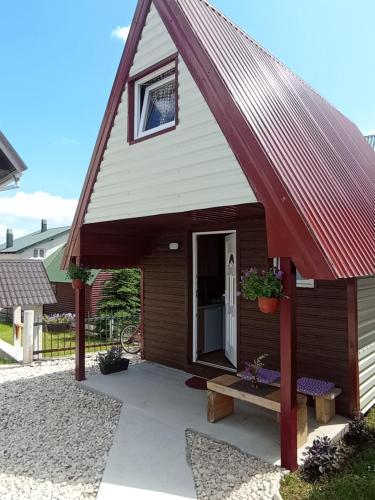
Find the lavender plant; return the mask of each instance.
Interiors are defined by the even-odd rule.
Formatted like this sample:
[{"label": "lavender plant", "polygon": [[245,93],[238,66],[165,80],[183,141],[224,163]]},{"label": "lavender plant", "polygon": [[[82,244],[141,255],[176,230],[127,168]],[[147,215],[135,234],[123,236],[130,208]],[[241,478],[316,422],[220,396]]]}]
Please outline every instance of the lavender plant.
[{"label": "lavender plant", "polygon": [[258,378],[260,370],[262,369],[264,365],[263,361],[269,354],[263,354],[256,357],[253,361],[245,363],[245,368],[244,372],[243,379],[250,381],[253,386],[257,388],[259,384],[259,380]]}]

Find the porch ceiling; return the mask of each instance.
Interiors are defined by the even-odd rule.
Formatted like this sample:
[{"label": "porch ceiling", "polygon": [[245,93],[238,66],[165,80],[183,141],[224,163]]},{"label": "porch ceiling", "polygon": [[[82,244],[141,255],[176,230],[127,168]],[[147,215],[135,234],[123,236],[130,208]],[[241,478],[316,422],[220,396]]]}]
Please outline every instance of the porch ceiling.
[{"label": "porch ceiling", "polygon": [[166,230],[181,229],[188,231],[194,231],[194,229],[205,230],[225,229],[226,223],[231,230],[231,225],[243,221],[252,220],[264,217],[264,208],[259,204],[245,204],[239,205],[198,210],[176,213],[90,224],[84,224],[81,231],[80,254],[81,264],[91,268],[122,268],[126,266],[136,266],[140,264],[140,259],[151,251],[151,240],[152,236]]}]

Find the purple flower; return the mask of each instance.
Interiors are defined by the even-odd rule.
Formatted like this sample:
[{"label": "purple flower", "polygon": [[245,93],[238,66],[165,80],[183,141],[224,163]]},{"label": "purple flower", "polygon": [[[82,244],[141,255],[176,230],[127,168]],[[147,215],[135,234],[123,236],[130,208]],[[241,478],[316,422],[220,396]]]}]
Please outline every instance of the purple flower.
[{"label": "purple flower", "polygon": [[282,280],[284,273],[283,271],[279,270],[276,273],[276,277],[278,280]]}]

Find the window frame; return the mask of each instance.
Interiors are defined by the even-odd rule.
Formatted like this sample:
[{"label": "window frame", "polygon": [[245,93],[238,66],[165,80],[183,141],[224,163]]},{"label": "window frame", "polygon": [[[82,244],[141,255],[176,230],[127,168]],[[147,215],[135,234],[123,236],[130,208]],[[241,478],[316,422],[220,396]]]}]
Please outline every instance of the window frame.
[{"label": "window frame", "polygon": [[[40,247],[37,247],[33,249],[33,259],[44,259],[45,257],[45,249]],[[43,252],[43,256],[42,257],[41,252]],[[38,255],[35,255],[36,254]]]},{"label": "window frame", "polygon": [[[154,137],[173,130],[177,127],[179,122],[178,111],[178,54],[176,53],[162,60],[143,71],[127,79],[128,101],[128,143],[131,145]],[[175,120],[146,131],[138,132],[142,117],[145,121],[147,106],[142,109],[142,114],[140,108],[140,91],[141,85],[171,69],[175,69],[174,74],[167,77],[159,82],[155,82],[151,87],[146,89],[144,99],[146,99],[146,92],[148,96],[151,90],[170,80],[175,79]]]}]

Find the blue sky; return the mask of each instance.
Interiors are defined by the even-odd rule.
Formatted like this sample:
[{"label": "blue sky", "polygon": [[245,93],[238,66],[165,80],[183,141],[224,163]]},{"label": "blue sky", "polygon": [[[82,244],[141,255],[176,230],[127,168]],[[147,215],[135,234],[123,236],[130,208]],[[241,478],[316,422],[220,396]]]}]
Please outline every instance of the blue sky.
[{"label": "blue sky", "polygon": [[[39,227],[39,219],[45,215],[53,226],[69,223],[80,191],[123,47],[123,41],[111,34],[116,28],[130,25],[136,0],[32,0],[14,0],[2,3],[0,23],[1,70],[0,87],[0,127],[30,168],[22,179],[21,190],[25,194],[21,200],[14,199],[20,195],[12,191],[0,193],[0,242],[5,227],[13,226],[20,234]],[[323,0],[213,0],[214,4],[265,47],[303,78],[357,124],[364,134],[375,129],[375,69],[374,58],[375,40],[373,0]]]}]

